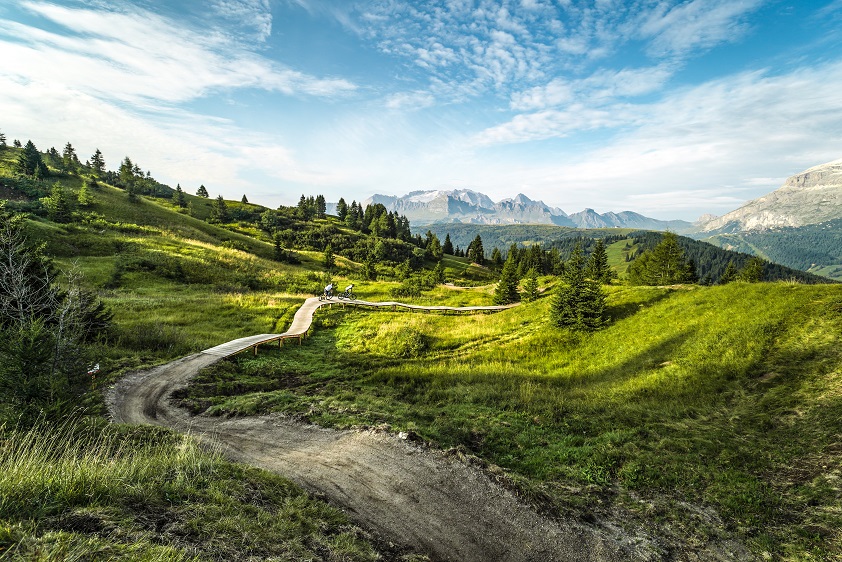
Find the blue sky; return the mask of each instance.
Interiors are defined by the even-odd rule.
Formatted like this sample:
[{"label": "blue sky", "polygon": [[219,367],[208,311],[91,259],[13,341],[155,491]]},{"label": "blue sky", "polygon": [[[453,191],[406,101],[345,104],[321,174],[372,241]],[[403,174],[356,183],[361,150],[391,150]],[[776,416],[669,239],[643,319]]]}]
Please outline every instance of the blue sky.
[{"label": "blue sky", "polygon": [[401,195],[415,189],[470,188],[500,199],[522,193],[573,213],[589,206],[600,212],[630,210],[657,218],[694,220],[704,213],[722,214],[778,187],[785,177],[842,156],[842,0],[293,0],[79,1],[4,0],[0,7],[0,130],[10,139],[33,140],[41,150],[71,142],[84,161],[98,147],[113,170],[126,155],[159,180],[192,192],[203,183],[212,194],[275,206],[295,203],[302,193],[361,200],[374,193]]}]

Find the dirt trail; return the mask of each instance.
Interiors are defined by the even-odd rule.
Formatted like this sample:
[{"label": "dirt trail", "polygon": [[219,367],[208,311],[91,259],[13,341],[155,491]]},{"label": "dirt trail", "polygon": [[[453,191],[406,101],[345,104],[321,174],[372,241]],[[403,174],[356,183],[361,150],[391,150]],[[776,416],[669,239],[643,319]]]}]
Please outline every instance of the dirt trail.
[{"label": "dirt trail", "polygon": [[203,416],[193,417],[170,402],[169,395],[182,386],[201,369],[222,358],[203,352],[124,377],[111,389],[106,400],[115,422],[162,425],[190,432],[221,447],[229,458],[279,473],[346,510],[357,523],[377,533],[381,538],[426,553],[434,561],[488,562],[493,561],[589,561],[652,560],[659,559],[647,541],[631,538],[610,526],[593,527],[574,521],[547,520],[491,480],[485,473],[454,458],[381,433],[330,430],[270,416],[225,419]]}]

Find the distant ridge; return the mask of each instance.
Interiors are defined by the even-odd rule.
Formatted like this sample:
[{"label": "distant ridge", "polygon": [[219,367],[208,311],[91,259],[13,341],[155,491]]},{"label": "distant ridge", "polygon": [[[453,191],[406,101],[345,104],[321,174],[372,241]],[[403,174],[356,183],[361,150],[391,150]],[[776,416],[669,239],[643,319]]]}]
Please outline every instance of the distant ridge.
[{"label": "distant ridge", "polygon": [[413,191],[401,197],[376,194],[363,201],[363,205],[381,203],[390,211],[406,216],[414,227],[445,223],[483,224],[488,225],[535,224],[546,224],[579,228],[631,228],[653,230],[671,230],[681,233],[692,228],[692,224],[682,220],[666,221],[654,219],[629,211],[600,214],[589,208],[569,215],[557,207],[550,207],[542,201],[532,200],[522,193],[495,203],[487,195],[468,189],[452,190],[425,190]]},{"label": "distant ridge", "polygon": [[831,162],[816,166],[788,178],[780,188],[766,195],[748,202],[741,207],[720,217],[705,217],[697,223],[698,233],[705,235],[721,234],[784,227],[801,227],[842,218],[842,158]]}]

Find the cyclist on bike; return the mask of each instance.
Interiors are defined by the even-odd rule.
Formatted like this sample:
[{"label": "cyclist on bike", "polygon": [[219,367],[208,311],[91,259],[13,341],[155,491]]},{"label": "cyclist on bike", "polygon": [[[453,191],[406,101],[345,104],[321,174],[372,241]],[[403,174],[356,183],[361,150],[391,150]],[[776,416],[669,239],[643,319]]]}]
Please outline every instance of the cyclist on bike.
[{"label": "cyclist on bike", "polygon": [[333,289],[334,287],[333,283],[329,283],[324,289],[324,296],[328,298],[332,296]]},{"label": "cyclist on bike", "polygon": [[351,294],[354,287],[354,285],[352,282],[345,290],[345,294],[349,295]]}]

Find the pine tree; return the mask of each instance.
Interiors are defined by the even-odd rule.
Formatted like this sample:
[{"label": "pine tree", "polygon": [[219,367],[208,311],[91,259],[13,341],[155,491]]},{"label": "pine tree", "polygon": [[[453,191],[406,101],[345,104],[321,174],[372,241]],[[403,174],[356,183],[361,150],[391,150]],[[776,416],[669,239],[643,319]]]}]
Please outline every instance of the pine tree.
[{"label": "pine tree", "polygon": [[478,234],[475,238],[470,244],[467,251],[467,257],[476,263],[480,265],[484,265],[485,259],[484,249],[480,235]]},{"label": "pine tree", "polygon": [[336,207],[337,215],[340,221],[345,221],[346,217],[348,213],[348,206],[344,199],[345,198],[340,198],[338,202]]},{"label": "pine tree", "polygon": [[246,196],[246,194],[243,194],[241,201],[241,203],[246,204],[250,203],[249,202]]},{"label": "pine tree", "polygon": [[736,278],[740,281],[751,283],[755,283],[759,282],[763,279],[764,265],[764,261],[758,257],[754,257],[749,259],[745,266],[740,271]]},{"label": "pine tree", "polygon": [[31,176],[40,179],[45,178],[48,174],[47,168],[43,161],[40,153],[37,149],[32,141],[28,140],[18,158],[16,166],[17,172],[22,175]]},{"label": "pine tree", "polygon": [[586,272],[587,277],[599,283],[604,284],[610,283],[611,277],[611,270],[608,264],[608,259],[603,239],[598,239],[588,261]]},{"label": "pine tree", "polygon": [[649,250],[640,255],[629,268],[629,280],[632,284],[660,286],[681,283],[692,282],[692,274],[689,263],[684,259],[684,251],[679,244],[675,233],[665,232],[661,241],[653,250]]},{"label": "pine tree", "polygon": [[211,208],[210,219],[217,222],[226,223],[230,221],[230,214],[226,203],[222,195],[219,195],[212,203]]},{"label": "pine tree", "polygon": [[7,147],[6,140],[6,136],[0,130],[0,149],[4,149]]},{"label": "pine tree", "polygon": [[82,185],[78,194],[78,205],[81,207],[88,207],[92,205],[95,201],[93,196],[90,190],[90,181],[85,181]]},{"label": "pine tree", "polygon": [[504,264],[500,250],[495,246],[492,251],[491,255],[491,259],[492,267],[498,268]]},{"label": "pine tree", "polygon": [[183,208],[187,205],[185,196],[180,184],[177,184],[174,197],[173,198],[174,202],[179,208]]},{"label": "pine tree", "polygon": [[326,216],[326,201],[323,195],[319,194],[315,200],[315,204],[316,216],[321,219],[324,219]]},{"label": "pine tree", "polygon": [[725,285],[732,282],[736,280],[739,272],[733,262],[734,261],[729,261],[722,275],[719,280],[719,284]]},{"label": "pine tree", "polygon": [[209,194],[205,186],[202,184],[197,190],[197,191],[196,195],[200,197],[207,198],[209,198]]},{"label": "pine tree", "polygon": [[587,278],[585,274],[585,260],[580,246],[576,245],[570,259],[566,265],[561,284],[551,306],[551,320],[556,326],[581,331],[590,331],[600,328],[604,322],[605,295],[600,284],[593,280]]},{"label": "pine tree", "polygon": [[78,157],[75,150],[72,146],[70,142],[67,142],[63,150],[62,157],[62,167],[65,172],[72,173],[77,172],[80,165]]},{"label": "pine tree", "polygon": [[51,190],[50,196],[46,197],[42,199],[44,205],[47,209],[50,220],[60,223],[66,223],[72,221],[72,204],[66,191],[60,183],[56,182],[53,186]]},{"label": "pine tree", "polygon": [[445,269],[442,261],[439,261],[433,271],[434,276],[436,283],[440,284],[444,284],[446,282],[446,278]]},{"label": "pine tree", "polygon": [[510,256],[506,261],[503,267],[500,280],[497,285],[495,291],[493,301],[495,305],[503,305],[518,302],[520,298],[518,287],[519,280],[517,276],[517,264]]},{"label": "pine tree", "polygon": [[538,272],[532,267],[526,274],[523,285],[524,287],[524,291],[523,300],[526,302],[536,301],[539,296],[539,289]]},{"label": "pine tree", "polygon": [[443,254],[454,255],[454,249],[449,233],[447,233],[442,247]]},{"label": "pine tree", "polygon": [[102,175],[105,171],[105,162],[101,151],[97,148],[92,156],[90,160],[90,166],[96,177],[102,177]]}]

